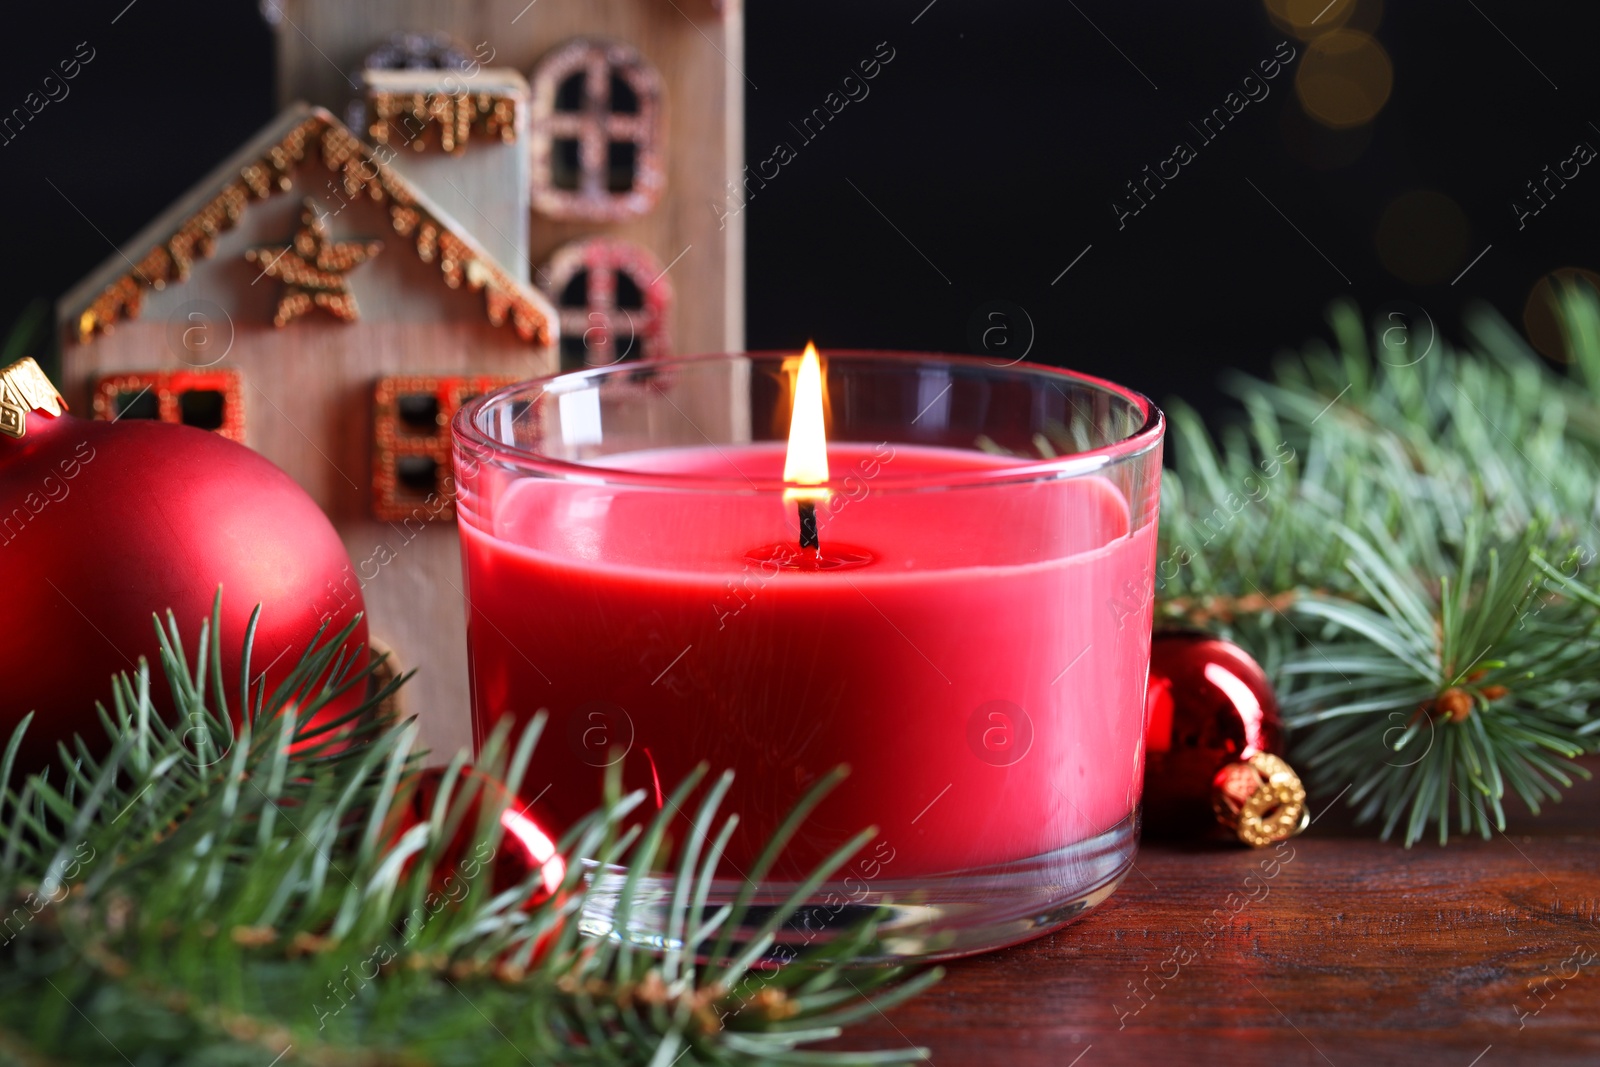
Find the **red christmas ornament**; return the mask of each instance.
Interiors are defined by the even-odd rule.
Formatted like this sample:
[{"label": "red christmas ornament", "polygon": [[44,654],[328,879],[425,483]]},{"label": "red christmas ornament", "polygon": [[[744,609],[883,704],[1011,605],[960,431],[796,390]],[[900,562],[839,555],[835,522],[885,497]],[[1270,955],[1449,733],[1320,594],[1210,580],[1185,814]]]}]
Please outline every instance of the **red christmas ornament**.
[{"label": "red christmas ornament", "polygon": [[[462,771],[451,800],[465,787],[476,790],[456,833],[439,854],[434,879],[436,890],[447,891],[449,880],[471,879],[484,865],[491,867],[490,891],[496,894],[521,883],[535,870],[540,871],[540,884],[524,906],[532,906],[557,893],[566,875],[565,860],[556,850],[555,835],[545,829],[551,825],[531,803],[510,793],[499,780],[470,767]],[[393,838],[431,819],[445,772],[444,767],[424,769],[403,792],[391,822]],[[467,849],[467,842],[476,832],[483,803],[504,807],[499,819],[502,833],[485,848]]]},{"label": "red christmas ornament", "polygon": [[1266,675],[1252,657],[1232,643],[1198,631],[1170,630],[1154,634],[1147,699],[1146,762],[1143,808],[1145,828],[1158,835],[1183,836],[1198,834],[1217,821],[1251,845],[1270,843],[1298,833],[1305,815],[1305,792],[1283,759],[1283,731],[1275,697]]},{"label": "red christmas ornament", "polygon": [[[272,691],[288,675],[326,617],[334,634],[363,609],[359,596],[330,603],[325,594],[351,564],[338,534],[311,498],[266,458],[213,432],[145,420],[89,421],[73,417],[31,359],[0,370],[0,579],[8,620],[0,652],[0,744],[30,710],[36,713],[18,757],[18,772],[35,772],[57,762],[56,744],[79,734],[94,751],[109,747],[94,704],[112,705],[112,674],[134,671],[141,657],[149,659],[157,708],[170,708],[151,614],[174,611],[193,668],[200,624],[210,618],[218,585],[224,589],[221,612],[222,671],[230,710],[238,717],[242,643],[252,609],[261,604],[250,669]],[[365,696],[359,685],[318,717],[341,715]],[[352,633],[351,652],[367,641],[364,621]]]}]

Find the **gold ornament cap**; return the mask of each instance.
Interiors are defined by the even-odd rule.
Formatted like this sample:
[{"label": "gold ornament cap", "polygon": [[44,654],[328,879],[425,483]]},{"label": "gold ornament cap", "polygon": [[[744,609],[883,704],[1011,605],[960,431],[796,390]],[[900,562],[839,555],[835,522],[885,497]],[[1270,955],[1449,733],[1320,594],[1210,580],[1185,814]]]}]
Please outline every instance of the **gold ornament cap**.
[{"label": "gold ornament cap", "polygon": [[1219,823],[1237,835],[1240,840],[1253,847],[1263,847],[1292,837],[1304,830],[1310,819],[1305,788],[1295,771],[1282,758],[1266,753],[1257,753],[1247,759],[1234,762],[1220,770],[1213,780],[1212,801]]},{"label": "gold ornament cap", "polygon": [[0,434],[16,439],[22,438],[27,432],[26,415],[32,411],[43,411],[58,417],[67,406],[55,387],[31,357],[25,357],[0,370]]}]

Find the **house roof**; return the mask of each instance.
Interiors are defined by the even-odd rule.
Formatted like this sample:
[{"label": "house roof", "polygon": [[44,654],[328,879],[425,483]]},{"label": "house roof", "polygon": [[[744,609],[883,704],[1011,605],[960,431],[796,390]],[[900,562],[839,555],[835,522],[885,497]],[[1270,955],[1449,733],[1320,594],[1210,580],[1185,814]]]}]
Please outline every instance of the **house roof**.
[{"label": "house roof", "polygon": [[543,347],[552,343],[555,314],[544,294],[517,280],[462,227],[426,195],[379,160],[378,154],[328,111],[301,103],[292,105],[63,297],[57,309],[77,340],[85,342],[113,328],[118,321],[139,316],[145,289],[158,289],[187,280],[193,261],[214,255],[216,235],[234,227],[252,203],[292,189],[295,169],[314,160],[343,179],[343,192],[352,198],[363,193],[384,206],[394,230],[423,262],[438,265],[442,284],[483,292],[485,316],[493,326],[510,328],[525,342]]}]

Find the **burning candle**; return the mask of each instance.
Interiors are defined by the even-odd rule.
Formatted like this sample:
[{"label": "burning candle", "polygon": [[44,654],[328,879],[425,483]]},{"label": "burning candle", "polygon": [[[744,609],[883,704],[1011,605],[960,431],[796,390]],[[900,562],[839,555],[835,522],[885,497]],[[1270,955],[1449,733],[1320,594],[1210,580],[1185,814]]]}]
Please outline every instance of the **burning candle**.
[{"label": "burning candle", "polygon": [[822,776],[843,763],[852,773],[814,812],[765,887],[778,894],[865,825],[878,835],[816,898],[819,912],[896,900],[896,923],[922,925],[901,951],[956,955],[1038,935],[1104,898],[1130,866],[1136,842],[1163,421],[1146,399],[1108,383],[1040,366],[999,367],[961,357],[832,353],[826,365],[809,346],[803,357],[740,355],[610,367],[513,387],[472,402],[455,423],[475,729],[480,737],[503,715],[551,714],[527,781],[553,817],[575,819],[595,806],[604,767],[620,760],[626,786],[646,789],[654,806],[700,760],[737,773],[726,807],[742,816],[723,863],[731,894],[789,808]]},{"label": "burning candle", "polygon": [[784,489],[784,499],[798,501],[799,546],[802,551],[815,553],[819,546],[816,512],[816,501],[827,501],[831,493],[823,487],[828,480],[828,467],[824,426],[820,358],[813,344],[807,343],[798,371],[784,469],[784,480],[796,487]]}]

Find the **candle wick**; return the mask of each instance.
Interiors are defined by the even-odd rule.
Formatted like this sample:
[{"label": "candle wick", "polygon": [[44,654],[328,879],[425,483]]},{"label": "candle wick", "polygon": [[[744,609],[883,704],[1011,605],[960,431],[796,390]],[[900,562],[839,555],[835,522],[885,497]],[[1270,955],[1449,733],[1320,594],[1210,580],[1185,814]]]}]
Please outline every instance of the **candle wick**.
[{"label": "candle wick", "polygon": [[816,515],[815,502],[803,500],[798,503],[799,530],[800,528],[799,544],[801,549],[817,550],[820,546]]}]

